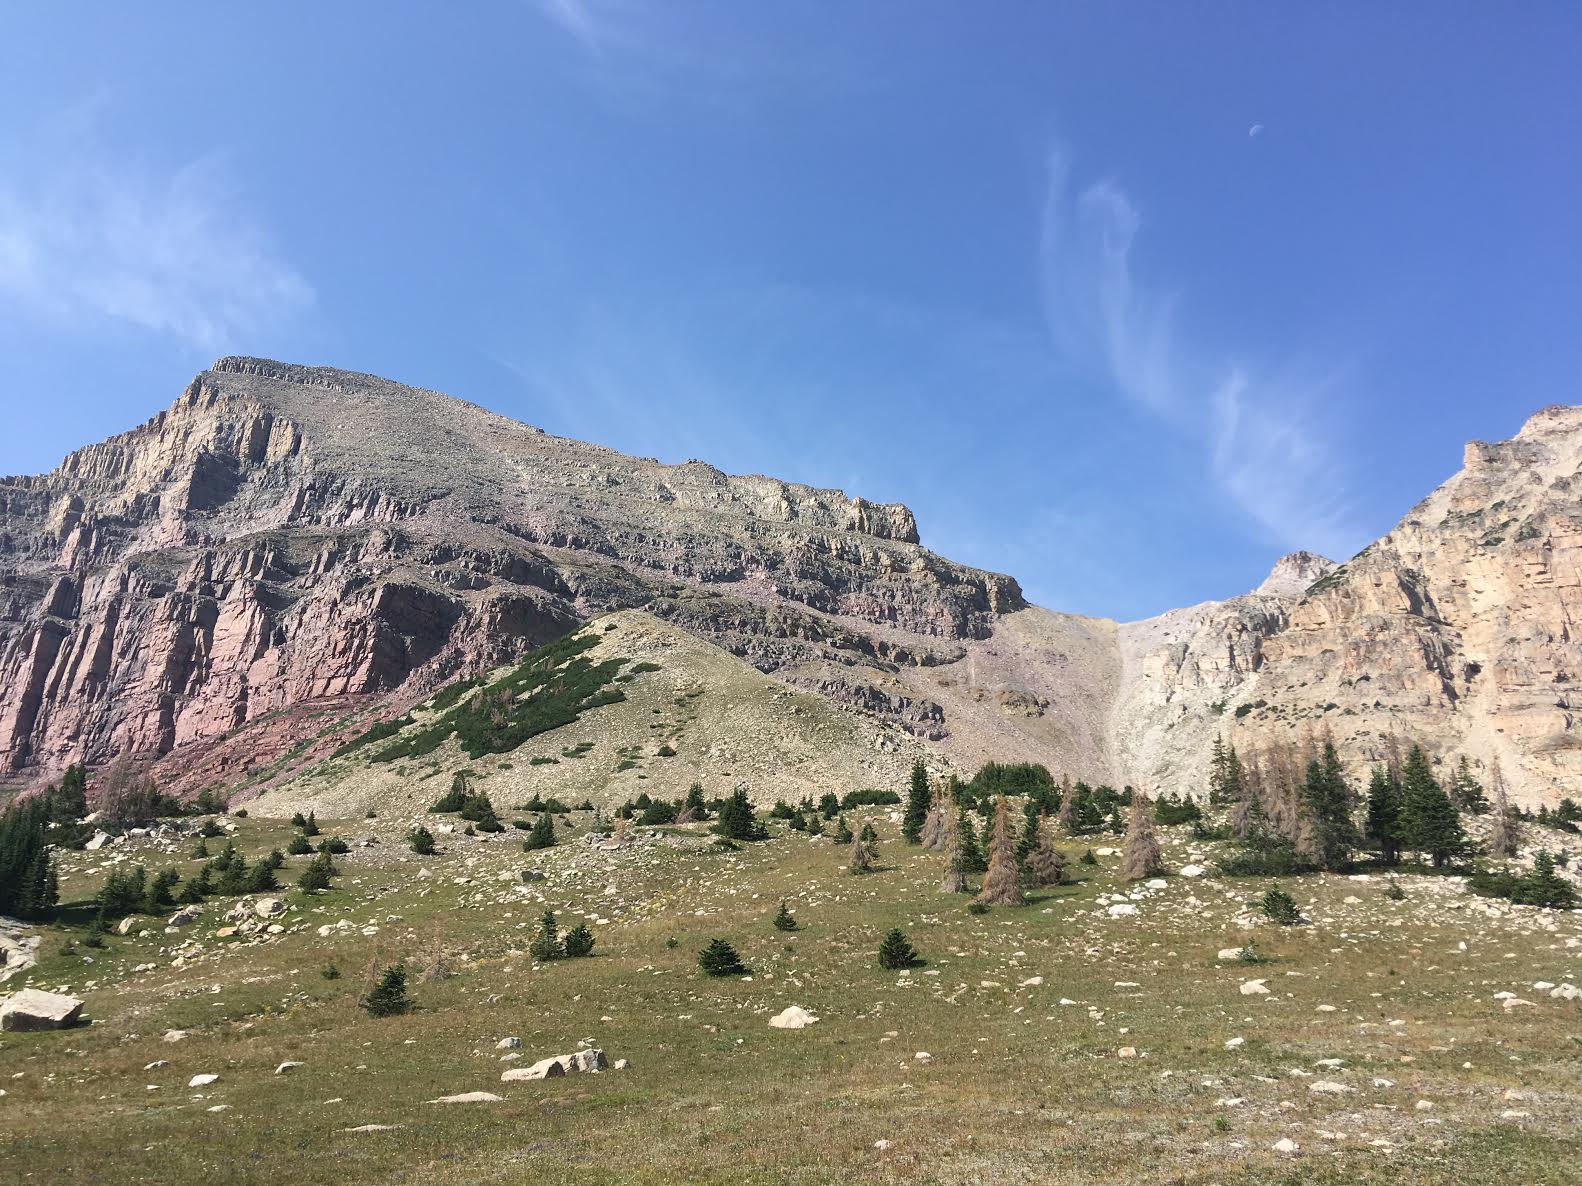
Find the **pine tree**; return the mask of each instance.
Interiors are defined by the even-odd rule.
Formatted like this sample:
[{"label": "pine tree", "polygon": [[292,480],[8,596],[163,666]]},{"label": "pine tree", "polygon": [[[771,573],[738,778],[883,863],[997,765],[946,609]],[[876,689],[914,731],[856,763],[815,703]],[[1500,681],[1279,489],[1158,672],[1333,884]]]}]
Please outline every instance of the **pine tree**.
[{"label": "pine tree", "polygon": [[265,858],[255,864],[248,874],[246,892],[255,894],[270,893],[281,889],[280,884],[275,874],[275,869]]},{"label": "pine tree", "polygon": [[1329,871],[1338,871],[1350,866],[1353,850],[1359,840],[1351,815],[1351,798],[1333,742],[1325,741],[1322,756],[1308,762],[1302,798],[1306,816],[1303,838],[1297,850],[1319,867]]},{"label": "pine tree", "polygon": [[312,845],[304,835],[299,832],[294,834],[285,851],[290,855],[307,855],[313,852]]},{"label": "pine tree", "polygon": [[925,820],[920,836],[920,843],[925,849],[936,851],[945,847],[949,809],[949,804],[945,802],[943,789],[937,785],[932,791],[930,808]]},{"label": "pine tree", "polygon": [[852,843],[853,835],[843,813],[838,818],[838,826],[833,838],[835,845],[846,845]]},{"label": "pine tree", "polygon": [[778,912],[773,919],[773,926],[778,930],[789,932],[799,930],[799,925],[795,918],[788,909],[786,902],[782,899]]},{"label": "pine tree", "polygon": [[975,900],[986,905],[1024,905],[1025,898],[1021,891],[1016,849],[1006,796],[1000,793],[996,802],[993,834],[987,868],[982,889]]},{"label": "pine tree", "polygon": [[384,971],[376,985],[363,1000],[362,1007],[374,1017],[386,1017],[406,1013],[412,1006],[406,992],[407,974],[404,964],[397,963]]},{"label": "pine tree", "polygon": [[0,817],[0,915],[10,915],[30,920],[40,920],[53,915],[57,902],[56,878],[46,834],[49,805],[41,795],[11,804]]},{"label": "pine tree", "polygon": [[1027,865],[1028,880],[1036,887],[1047,887],[1061,884],[1064,880],[1066,857],[1053,843],[1048,817],[1041,819],[1037,844],[1028,858]]},{"label": "pine tree", "polygon": [[304,870],[297,883],[299,888],[306,893],[330,889],[334,868],[329,853],[320,853]]},{"label": "pine tree", "polygon": [[595,944],[595,938],[586,923],[580,923],[566,934],[563,942],[564,954],[569,958],[581,958],[589,956]]},{"label": "pine tree", "polygon": [[767,834],[763,824],[757,820],[745,787],[737,787],[730,798],[726,799],[720,807],[715,831],[721,836],[734,841],[752,841],[764,839]]},{"label": "pine tree", "polygon": [[1225,744],[1220,736],[1216,735],[1211,751],[1209,786],[1209,801],[1213,804],[1237,804],[1243,799],[1243,774],[1241,764],[1234,746]]},{"label": "pine tree", "polygon": [[533,851],[554,846],[558,843],[552,815],[546,811],[538,817],[522,846],[524,851]]},{"label": "pine tree", "polygon": [[1458,809],[1469,814],[1478,815],[1487,813],[1490,809],[1490,804],[1479,781],[1472,772],[1470,761],[1467,755],[1463,754],[1459,758],[1452,780],[1450,792],[1452,800]]},{"label": "pine tree", "polygon": [[468,793],[465,774],[461,770],[454,773],[450,790],[429,808],[429,813],[458,813],[467,805]]},{"label": "pine tree", "polygon": [[1467,847],[1467,840],[1456,808],[1434,778],[1421,747],[1414,744],[1407,757],[1402,776],[1403,798],[1401,821],[1404,846],[1428,855],[1434,868],[1443,867],[1448,861],[1463,854]]},{"label": "pine tree", "polygon": [[1133,793],[1130,818],[1126,831],[1120,875],[1123,880],[1134,881],[1156,876],[1163,870],[1162,852],[1154,828],[1152,805],[1144,792],[1137,790]]},{"label": "pine tree", "polygon": [[951,893],[962,893],[967,891],[965,856],[962,846],[962,833],[957,817],[947,815],[942,840],[947,856],[946,872],[941,887],[942,892]]},{"label": "pine tree", "polygon": [[529,953],[538,962],[547,962],[561,958],[566,952],[559,936],[554,911],[547,910],[542,913],[539,933],[530,944]]},{"label": "pine tree", "polygon": [[1559,909],[1573,909],[1577,902],[1577,895],[1573,886],[1555,872],[1556,863],[1553,856],[1547,851],[1540,851],[1534,856],[1534,869],[1517,883],[1512,894],[1512,900],[1520,904]]},{"label": "pine tree", "polygon": [[423,825],[416,825],[409,832],[407,836],[408,845],[412,852],[419,855],[430,855],[436,852],[435,836]]},{"label": "pine tree", "polygon": [[878,954],[879,965],[886,970],[900,970],[917,966],[923,962],[913,946],[900,929],[896,928],[887,933],[881,943]]},{"label": "pine tree", "polygon": [[1365,837],[1380,850],[1382,860],[1390,867],[1399,863],[1403,833],[1401,820],[1403,795],[1399,782],[1384,765],[1376,765],[1371,774],[1366,813]]},{"label": "pine tree", "polygon": [[958,812],[956,827],[958,839],[957,844],[961,854],[963,872],[969,875],[984,874],[988,868],[988,862],[980,845],[969,816],[965,810],[961,808]]},{"label": "pine tree", "polygon": [[922,759],[918,758],[914,762],[911,772],[909,791],[901,829],[902,837],[908,844],[921,844],[921,834],[930,810],[931,798],[927,771]]},{"label": "pine tree", "polygon": [[320,829],[316,821],[316,812],[310,811],[301,830],[305,836],[312,837],[320,834]]},{"label": "pine tree", "polygon": [[1042,817],[1038,801],[1030,794],[1023,805],[1023,822],[1022,833],[1016,845],[1015,854],[1018,864],[1024,863],[1039,844],[1041,821]]},{"label": "pine tree", "polygon": [[86,773],[83,764],[71,764],[64,772],[59,786],[50,788],[47,798],[49,822],[61,825],[76,823],[88,814],[86,794]]},{"label": "pine tree", "polygon": [[1273,921],[1281,925],[1293,925],[1300,921],[1300,911],[1293,897],[1277,886],[1268,891],[1261,903],[1262,912]]},{"label": "pine tree", "polygon": [[701,970],[708,976],[717,977],[744,975],[748,973],[748,969],[742,964],[739,955],[731,944],[720,938],[714,938],[699,954],[698,963]]}]

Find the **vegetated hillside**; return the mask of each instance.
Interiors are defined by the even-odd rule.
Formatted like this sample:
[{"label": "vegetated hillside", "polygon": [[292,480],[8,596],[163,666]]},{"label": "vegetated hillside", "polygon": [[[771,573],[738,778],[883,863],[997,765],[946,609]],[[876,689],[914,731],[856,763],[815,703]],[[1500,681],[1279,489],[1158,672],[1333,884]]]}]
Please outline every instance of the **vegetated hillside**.
[{"label": "vegetated hillside", "polygon": [[322,814],[420,815],[449,788],[455,772],[466,770],[470,787],[488,793],[499,811],[539,798],[612,807],[638,795],[677,800],[698,782],[710,798],[727,795],[739,784],[761,803],[870,786],[899,787],[923,746],[905,730],[773,680],[721,649],[641,612],[624,611],[604,616],[515,667],[500,669],[481,683],[449,684],[433,698],[350,739],[332,755],[265,791],[249,808],[256,813],[277,816],[312,810]]},{"label": "vegetated hillside", "polygon": [[1466,466],[1382,540],[1339,569],[1305,552],[1284,558],[1257,591],[1126,625],[1028,607],[1013,578],[955,564],[926,550],[908,509],[763,477],[731,477],[698,460],[671,466],[546,434],[446,396],[340,370],[228,357],[197,377],[172,407],[141,427],[70,455],[53,474],[0,480],[0,765],[16,782],[40,781],[78,758],[97,765],[122,752],[158,762],[158,778],[182,794],[217,785],[246,793],[291,779],[376,719],[399,716],[442,686],[498,669],[603,612],[638,608],[776,678],[915,738],[939,761],[968,772],[984,760],[1029,760],[1094,781],[1200,793],[1213,734],[1252,748],[1327,727],[1349,761],[1381,758],[1392,733],[1425,742],[1438,763],[1467,757],[1486,779],[1497,759],[1513,798],[1534,806],[1576,791],[1582,764],[1569,688],[1576,671],[1577,521],[1572,490],[1582,463],[1582,409],[1547,409],[1509,443],[1469,445]]}]

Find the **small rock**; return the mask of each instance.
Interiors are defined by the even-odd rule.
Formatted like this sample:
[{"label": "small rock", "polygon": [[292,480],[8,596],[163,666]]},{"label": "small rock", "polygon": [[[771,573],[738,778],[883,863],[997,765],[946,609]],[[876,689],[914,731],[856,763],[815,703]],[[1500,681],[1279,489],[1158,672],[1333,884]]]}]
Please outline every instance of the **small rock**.
[{"label": "small rock", "polygon": [[1270,991],[1264,979],[1252,979],[1242,983],[1239,988],[1240,993],[1245,996],[1266,994]]},{"label": "small rock", "polygon": [[207,1086],[216,1082],[219,1078],[219,1074],[205,1073],[200,1073],[192,1077],[186,1085],[190,1088],[195,1088]]},{"label": "small rock", "polygon": [[818,1022],[819,1018],[798,1006],[792,1004],[769,1020],[770,1027],[780,1029],[798,1030]]},{"label": "small rock", "polygon": [[1289,1138],[1282,1138],[1271,1147],[1276,1151],[1288,1155],[1292,1155],[1298,1152],[1300,1147],[1296,1142]]},{"label": "small rock", "polygon": [[495,1049],[500,1050],[520,1049],[523,1044],[521,1037],[511,1036],[500,1039],[495,1045]]},{"label": "small rock", "polygon": [[428,1101],[429,1103],[442,1104],[474,1103],[489,1102],[500,1102],[504,1097],[485,1091],[474,1091],[441,1097]]},{"label": "small rock", "polygon": [[305,1065],[302,1061],[292,1061],[288,1060],[281,1063],[277,1066],[274,1073],[277,1075],[287,1074]]}]

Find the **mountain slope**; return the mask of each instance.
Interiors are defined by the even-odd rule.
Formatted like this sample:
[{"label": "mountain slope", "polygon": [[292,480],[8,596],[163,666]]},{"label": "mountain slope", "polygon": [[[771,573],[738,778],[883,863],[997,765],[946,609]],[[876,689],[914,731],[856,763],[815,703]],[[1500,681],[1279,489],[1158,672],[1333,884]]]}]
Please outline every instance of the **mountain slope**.
[{"label": "mountain slope", "polygon": [[[1465,754],[1481,769],[1499,759],[1514,795],[1531,803],[1575,792],[1579,768],[1569,687],[1578,666],[1570,629],[1578,594],[1576,476],[1582,465],[1582,409],[1547,409],[1509,443],[1469,445],[1466,468],[1417,507],[1392,533],[1341,568],[1304,552],[1283,558],[1255,592],[1124,624],[1030,607],[1013,578],[955,564],[923,548],[910,510],[769,478],[729,476],[697,460],[673,466],[546,434],[447,396],[345,371],[229,357],[197,376],[172,407],[137,429],[71,454],[53,474],[0,480],[0,769],[25,782],[80,758],[96,764],[124,751],[155,760],[172,788],[284,786],[356,724],[404,713],[448,681],[493,671],[600,614],[635,609],[867,722],[895,747],[968,772],[983,760],[1033,760],[1093,781],[1199,791],[1213,734],[1258,747],[1326,726],[1351,758],[1377,759],[1392,732],[1425,742],[1441,761]],[[873,737],[848,735],[835,765],[859,777]],[[755,795],[783,785],[765,771]]]}]

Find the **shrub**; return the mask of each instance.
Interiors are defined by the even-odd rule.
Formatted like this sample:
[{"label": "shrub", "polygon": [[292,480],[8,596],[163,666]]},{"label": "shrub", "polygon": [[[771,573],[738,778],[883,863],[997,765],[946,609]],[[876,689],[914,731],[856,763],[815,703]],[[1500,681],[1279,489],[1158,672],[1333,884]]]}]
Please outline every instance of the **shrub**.
[{"label": "shrub", "polygon": [[799,925],[795,918],[789,911],[786,903],[782,900],[778,911],[773,920],[773,926],[778,930],[789,932],[799,930]]},{"label": "shrub", "polygon": [[425,827],[418,825],[411,829],[407,835],[408,844],[412,852],[421,855],[431,855],[435,853],[436,849],[435,839],[432,833]]},{"label": "shrub", "polygon": [[398,963],[386,969],[375,986],[362,1001],[362,1006],[371,1016],[384,1017],[407,1013],[412,1007],[406,992],[407,974],[403,963]]},{"label": "shrub", "polygon": [[319,851],[339,855],[344,855],[350,851],[350,845],[340,837],[330,837],[319,844]]},{"label": "shrub", "polygon": [[200,829],[199,835],[203,838],[217,838],[225,835],[224,830],[220,828],[214,820],[210,819],[206,819]]},{"label": "shrub", "polygon": [[739,955],[731,944],[720,938],[715,938],[699,953],[698,962],[701,971],[712,977],[721,977],[747,974],[748,970],[741,962]]},{"label": "shrub", "polygon": [[275,875],[275,869],[266,858],[258,862],[252,869],[248,876],[247,887],[247,893],[267,893],[279,890],[281,885]]},{"label": "shrub", "polygon": [[595,943],[595,938],[585,923],[580,923],[565,935],[563,946],[565,955],[571,958],[577,958],[586,957],[590,955]]},{"label": "shrub", "polygon": [[881,967],[888,970],[899,970],[917,966],[923,962],[914,948],[900,929],[896,928],[887,933],[881,943],[878,954],[878,959]]},{"label": "shrub", "polygon": [[1407,896],[1402,888],[1396,880],[1392,878],[1384,892],[1386,899],[1393,901],[1399,901],[1404,900]]},{"label": "shrub", "polygon": [[557,845],[552,815],[545,813],[538,817],[522,847],[524,851],[532,851]]},{"label": "shrub", "polygon": [[296,885],[304,892],[315,892],[329,889],[331,885],[331,866],[328,861],[327,854],[321,854],[305,868]]},{"label": "shrub", "polygon": [[299,832],[293,836],[287,847],[287,853],[294,856],[311,854],[313,850],[312,846],[305,836]]},{"label": "shrub", "polygon": [[1274,887],[1262,898],[1261,909],[1265,916],[1282,926],[1294,925],[1300,921],[1300,912],[1296,902],[1289,894],[1279,887]]},{"label": "shrub", "polygon": [[969,913],[976,915],[985,915],[989,913],[990,909],[989,905],[976,899],[972,899],[968,904],[967,908]]},{"label": "shrub", "polygon": [[897,805],[901,800],[899,794],[895,791],[871,789],[860,789],[846,794],[841,801],[840,807],[847,809],[862,806]]},{"label": "shrub", "polygon": [[332,962],[321,969],[320,973],[322,978],[326,980],[335,980],[341,978],[341,972],[335,964]]}]

